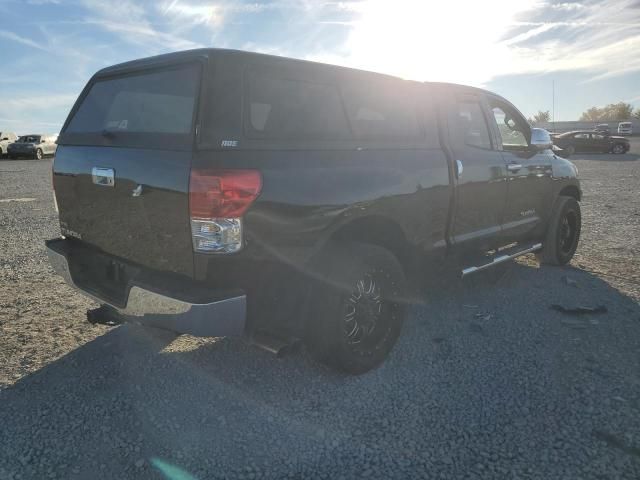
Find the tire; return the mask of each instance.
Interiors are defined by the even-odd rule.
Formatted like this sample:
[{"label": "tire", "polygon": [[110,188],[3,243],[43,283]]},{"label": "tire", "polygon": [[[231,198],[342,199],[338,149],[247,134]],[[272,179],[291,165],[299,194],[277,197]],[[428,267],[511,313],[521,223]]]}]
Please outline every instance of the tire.
[{"label": "tire", "polygon": [[345,247],[330,246],[317,263],[319,267],[315,271],[317,277],[313,280],[314,286],[311,290],[309,322],[307,326],[307,343],[314,357],[318,360],[337,370],[354,375],[362,374],[379,366],[389,354],[398,339],[406,314],[405,296],[407,291],[406,281],[403,269],[394,255],[384,248],[366,244],[351,244]]},{"label": "tire", "polygon": [[624,145],[617,143],[619,144],[614,144],[612,148],[612,153],[617,154],[624,154],[626,149]]},{"label": "tire", "polygon": [[575,152],[575,147],[571,145],[569,145],[566,149],[565,147],[565,151],[567,155],[567,157],[568,157],[572,156]]},{"label": "tire", "polygon": [[537,256],[542,264],[559,266],[567,264],[573,257],[578,246],[581,228],[581,214],[580,205],[577,200],[572,197],[559,196],[553,212],[550,221],[543,245],[543,249]]},{"label": "tire", "polygon": [[43,152],[39,147],[36,151],[35,158],[39,160],[41,160],[43,157]]}]

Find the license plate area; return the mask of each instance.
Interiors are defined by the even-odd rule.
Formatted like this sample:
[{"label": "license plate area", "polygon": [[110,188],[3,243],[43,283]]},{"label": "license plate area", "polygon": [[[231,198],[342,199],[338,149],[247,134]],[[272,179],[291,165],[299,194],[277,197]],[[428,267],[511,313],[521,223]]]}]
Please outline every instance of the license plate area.
[{"label": "license plate area", "polygon": [[81,288],[110,303],[119,307],[125,308],[131,281],[138,273],[138,269],[107,255],[96,252],[74,252],[69,259],[70,271],[74,282]]}]

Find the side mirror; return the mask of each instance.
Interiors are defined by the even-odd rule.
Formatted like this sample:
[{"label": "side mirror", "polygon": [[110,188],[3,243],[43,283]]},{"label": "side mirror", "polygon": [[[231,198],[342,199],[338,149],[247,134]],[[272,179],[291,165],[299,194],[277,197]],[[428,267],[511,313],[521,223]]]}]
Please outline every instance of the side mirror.
[{"label": "side mirror", "polygon": [[549,149],[552,147],[553,143],[549,132],[544,129],[538,128],[531,128],[531,139],[530,143],[531,147],[538,151],[541,151]]}]

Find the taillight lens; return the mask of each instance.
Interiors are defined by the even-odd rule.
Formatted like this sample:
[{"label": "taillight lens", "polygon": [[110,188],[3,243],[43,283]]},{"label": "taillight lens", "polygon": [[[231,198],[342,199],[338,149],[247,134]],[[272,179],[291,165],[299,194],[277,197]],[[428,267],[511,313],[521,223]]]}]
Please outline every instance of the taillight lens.
[{"label": "taillight lens", "polygon": [[231,253],[239,251],[243,246],[242,223],[242,216],[260,193],[262,186],[262,179],[260,173],[255,170],[230,170],[192,169],[190,183],[190,211],[193,245],[195,251],[209,253]]},{"label": "taillight lens", "polygon": [[261,174],[255,170],[201,170],[195,169],[191,171],[190,188],[190,209],[191,217],[207,219],[216,218],[240,218],[259,194],[262,186]]}]

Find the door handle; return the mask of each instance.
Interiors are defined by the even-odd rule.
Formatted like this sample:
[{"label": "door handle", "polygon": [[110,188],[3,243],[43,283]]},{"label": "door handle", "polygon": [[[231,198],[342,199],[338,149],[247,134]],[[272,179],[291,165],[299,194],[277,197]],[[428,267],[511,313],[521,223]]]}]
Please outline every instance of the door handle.
[{"label": "door handle", "polygon": [[94,184],[102,186],[110,187],[114,187],[115,179],[114,177],[115,175],[114,169],[109,168],[93,167],[92,170],[92,180]]},{"label": "door handle", "polygon": [[512,172],[518,171],[522,169],[523,167],[521,164],[513,163],[507,165],[507,169]]},{"label": "door handle", "polygon": [[463,172],[464,168],[463,169],[463,164],[461,160],[456,160],[456,173],[458,178],[460,178]]}]

